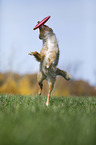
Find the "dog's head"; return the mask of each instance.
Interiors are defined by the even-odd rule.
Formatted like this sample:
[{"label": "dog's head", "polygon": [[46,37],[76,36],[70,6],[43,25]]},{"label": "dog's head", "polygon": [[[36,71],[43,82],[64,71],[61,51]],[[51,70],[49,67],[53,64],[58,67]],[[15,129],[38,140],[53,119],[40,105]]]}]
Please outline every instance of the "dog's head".
[{"label": "dog's head", "polygon": [[49,27],[46,25],[41,25],[39,28],[39,33],[40,31],[39,38],[40,39],[45,39],[49,36],[53,34],[53,30]]}]

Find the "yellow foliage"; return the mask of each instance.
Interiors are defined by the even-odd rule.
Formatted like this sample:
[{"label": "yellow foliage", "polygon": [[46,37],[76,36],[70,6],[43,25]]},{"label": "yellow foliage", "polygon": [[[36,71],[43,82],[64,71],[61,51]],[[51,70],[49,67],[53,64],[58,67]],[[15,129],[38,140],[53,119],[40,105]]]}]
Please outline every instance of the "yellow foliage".
[{"label": "yellow foliage", "polygon": [[[36,74],[31,75],[27,75],[21,76],[17,74],[7,73],[9,74],[1,74],[0,72],[0,93],[7,93],[16,94],[29,95],[33,94],[31,95],[35,95],[37,94],[39,89],[39,85],[38,85],[37,81],[36,77],[37,78]],[[60,77],[58,77],[52,94],[55,96],[67,96],[74,95],[78,96],[82,95],[85,96],[83,95],[92,96],[90,95],[96,96],[96,89],[88,84],[89,83],[84,81],[78,80],[79,81],[70,80],[72,81],[67,81]],[[45,80],[43,83],[44,85],[43,89],[43,93],[41,94],[46,95],[48,94],[48,86]]]},{"label": "yellow foliage", "polygon": [[0,80],[3,79],[3,76],[0,72]]},{"label": "yellow foliage", "polygon": [[19,94],[26,95],[27,95],[31,94],[31,90],[29,81],[27,77],[24,78],[19,81],[18,88],[18,90]]},{"label": "yellow foliage", "polygon": [[17,91],[17,87],[15,81],[13,80],[9,80],[11,81],[7,80],[0,88],[0,93],[9,93],[14,94],[19,93]]}]

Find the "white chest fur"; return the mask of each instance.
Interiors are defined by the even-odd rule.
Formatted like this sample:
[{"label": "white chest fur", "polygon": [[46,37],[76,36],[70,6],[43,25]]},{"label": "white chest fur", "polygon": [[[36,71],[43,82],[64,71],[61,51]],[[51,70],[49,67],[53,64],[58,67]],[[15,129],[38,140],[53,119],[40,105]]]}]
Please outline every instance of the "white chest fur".
[{"label": "white chest fur", "polygon": [[56,50],[57,46],[57,40],[55,35],[51,35],[53,36],[48,37],[46,43],[49,51],[50,50],[51,51],[52,50]]},{"label": "white chest fur", "polygon": [[[45,59],[46,63],[49,63],[49,60],[53,59],[53,57],[54,53],[58,53],[59,50],[57,40],[55,34],[47,38],[46,42],[45,42],[47,47],[46,56],[45,54]],[[55,58],[54,57],[54,59],[55,59]]]}]

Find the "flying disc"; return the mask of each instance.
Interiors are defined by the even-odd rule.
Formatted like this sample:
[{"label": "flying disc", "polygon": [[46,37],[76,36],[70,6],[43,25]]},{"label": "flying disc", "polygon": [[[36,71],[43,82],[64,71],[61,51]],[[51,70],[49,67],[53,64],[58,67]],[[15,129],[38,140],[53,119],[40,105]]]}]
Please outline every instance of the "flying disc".
[{"label": "flying disc", "polygon": [[48,16],[46,17],[33,28],[33,30],[37,29],[38,28],[42,25],[43,25],[47,22],[50,17],[51,16]]}]

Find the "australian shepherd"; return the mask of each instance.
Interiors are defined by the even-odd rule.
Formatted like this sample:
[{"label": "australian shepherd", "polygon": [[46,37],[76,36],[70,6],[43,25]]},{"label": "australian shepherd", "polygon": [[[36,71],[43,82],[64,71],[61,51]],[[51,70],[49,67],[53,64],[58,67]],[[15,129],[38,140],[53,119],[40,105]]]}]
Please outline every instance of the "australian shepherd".
[{"label": "australian shepherd", "polygon": [[43,42],[43,46],[39,54],[37,51],[28,53],[36,58],[36,60],[40,62],[40,68],[37,76],[38,80],[38,83],[40,87],[39,91],[39,95],[41,95],[43,86],[43,81],[46,79],[48,83],[49,88],[47,100],[46,104],[48,107],[49,102],[49,98],[53,89],[55,81],[56,81],[56,76],[59,75],[66,79],[66,80],[70,80],[71,78],[70,74],[67,72],[58,68],[57,67],[58,62],[59,58],[59,48],[57,40],[55,34],[54,34],[52,29],[46,25],[41,25],[39,29],[40,34],[39,35],[39,40],[40,38]]}]

